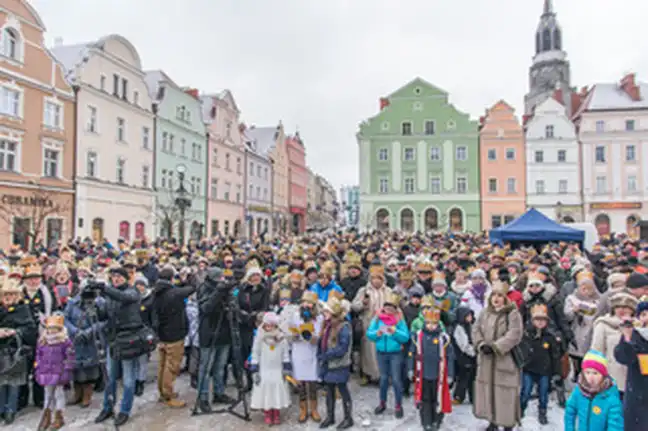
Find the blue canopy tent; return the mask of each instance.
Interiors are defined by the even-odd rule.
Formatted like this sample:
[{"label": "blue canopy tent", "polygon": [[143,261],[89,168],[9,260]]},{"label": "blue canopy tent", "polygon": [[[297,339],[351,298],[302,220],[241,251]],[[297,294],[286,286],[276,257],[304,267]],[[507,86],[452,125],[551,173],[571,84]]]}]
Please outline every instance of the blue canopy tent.
[{"label": "blue canopy tent", "polygon": [[585,235],[583,231],[567,227],[555,222],[533,208],[518,218],[502,226],[490,231],[489,237],[492,244],[501,245],[508,243],[554,242],[558,241],[577,242],[583,243]]}]

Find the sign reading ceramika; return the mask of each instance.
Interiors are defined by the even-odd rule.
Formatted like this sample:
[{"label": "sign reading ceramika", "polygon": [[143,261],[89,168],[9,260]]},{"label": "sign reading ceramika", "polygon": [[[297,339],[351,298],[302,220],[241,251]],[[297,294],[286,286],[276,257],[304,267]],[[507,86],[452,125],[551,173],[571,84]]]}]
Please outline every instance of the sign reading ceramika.
[{"label": "sign reading ceramika", "polygon": [[20,196],[4,194],[0,199],[0,202],[5,205],[23,206],[42,207],[53,207],[54,205],[52,200],[46,198],[35,196]]}]

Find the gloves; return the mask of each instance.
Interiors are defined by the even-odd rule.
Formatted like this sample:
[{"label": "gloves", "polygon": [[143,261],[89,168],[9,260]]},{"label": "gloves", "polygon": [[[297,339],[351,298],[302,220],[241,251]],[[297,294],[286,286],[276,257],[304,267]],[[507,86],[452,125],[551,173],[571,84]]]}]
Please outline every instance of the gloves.
[{"label": "gloves", "polygon": [[489,345],[483,345],[480,347],[480,351],[485,355],[490,355],[494,354],[494,352],[493,348]]},{"label": "gloves", "polygon": [[74,341],[77,342],[81,343],[85,343],[89,341],[89,336],[90,334],[85,330],[79,330],[75,336]]},{"label": "gloves", "polygon": [[260,385],[261,379],[260,375],[258,372],[253,375],[253,381],[256,386]]}]

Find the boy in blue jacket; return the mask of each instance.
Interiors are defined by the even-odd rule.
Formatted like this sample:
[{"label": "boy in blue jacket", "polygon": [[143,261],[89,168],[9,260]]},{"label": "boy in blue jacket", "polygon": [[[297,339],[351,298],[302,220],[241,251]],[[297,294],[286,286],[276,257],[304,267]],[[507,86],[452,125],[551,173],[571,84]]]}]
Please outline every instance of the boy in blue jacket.
[{"label": "boy in blue jacket", "polygon": [[386,409],[387,394],[390,381],[394,390],[395,400],[395,416],[399,419],[403,417],[402,399],[403,395],[402,369],[404,357],[402,347],[408,343],[410,334],[402,313],[399,308],[400,298],[396,293],[390,293],[387,297],[382,309],[371,322],[366,334],[367,338],[376,344],[377,356],[380,374],[380,403],[373,413],[378,415],[383,413]]},{"label": "boy in blue jacket", "polygon": [[602,353],[591,349],[583,358],[582,371],[578,378],[578,384],[572,393],[567,403],[564,419],[564,431],[623,431],[624,427],[623,411],[618,389],[614,381],[609,377],[607,367],[608,361]]}]

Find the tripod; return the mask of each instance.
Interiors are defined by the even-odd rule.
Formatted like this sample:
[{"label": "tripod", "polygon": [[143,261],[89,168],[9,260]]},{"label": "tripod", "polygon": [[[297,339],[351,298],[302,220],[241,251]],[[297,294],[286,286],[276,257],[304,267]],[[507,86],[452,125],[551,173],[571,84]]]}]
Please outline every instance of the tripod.
[{"label": "tripod", "polygon": [[[237,297],[229,291],[227,303],[224,307],[224,313],[220,316],[214,333],[218,335],[224,319],[227,319],[230,327],[230,334],[232,342],[232,366],[237,388],[237,398],[230,406],[223,409],[215,410],[208,412],[204,412],[199,409],[200,395],[200,391],[206,378],[210,375],[213,364],[216,351],[214,345],[216,337],[213,338],[208,360],[204,371],[198,382],[198,393],[191,414],[193,416],[208,414],[217,414],[228,413],[246,421],[251,421],[250,413],[243,383],[243,375],[242,364],[245,362],[241,356],[241,349],[242,345],[239,327],[240,322],[238,302]],[[244,414],[240,413],[234,410],[241,403],[243,404]]]}]

